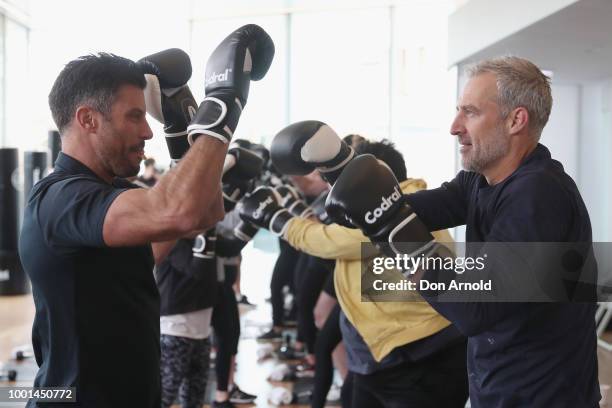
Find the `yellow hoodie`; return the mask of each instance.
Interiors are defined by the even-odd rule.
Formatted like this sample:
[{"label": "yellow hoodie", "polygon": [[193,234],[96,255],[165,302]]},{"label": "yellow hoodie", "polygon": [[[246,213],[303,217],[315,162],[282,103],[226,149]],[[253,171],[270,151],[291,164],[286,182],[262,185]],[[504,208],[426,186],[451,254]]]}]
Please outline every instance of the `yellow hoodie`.
[{"label": "yellow hoodie", "polygon": [[[427,337],[450,325],[450,322],[440,315],[416,293],[420,300],[405,302],[363,302],[361,290],[362,259],[361,242],[370,242],[360,230],[347,228],[336,224],[326,225],[307,219],[296,217],[289,222],[284,238],[290,245],[303,252],[325,259],[336,259],[334,274],[335,289],[340,306],[347,317],[363,338],[376,361],[380,361],[395,348]],[[399,184],[405,195],[426,188],[426,183],[420,179],[409,179]],[[453,240],[445,229],[432,233],[439,242],[450,242]],[[397,277],[401,278],[398,272]]]}]

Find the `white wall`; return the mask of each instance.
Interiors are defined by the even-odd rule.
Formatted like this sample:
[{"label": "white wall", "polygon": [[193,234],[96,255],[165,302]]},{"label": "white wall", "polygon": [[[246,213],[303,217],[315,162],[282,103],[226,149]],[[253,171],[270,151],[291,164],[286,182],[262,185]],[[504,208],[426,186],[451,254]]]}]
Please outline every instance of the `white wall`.
[{"label": "white wall", "polygon": [[550,149],[552,157],[562,163],[566,172],[578,183],[579,169],[579,160],[580,104],[581,88],[577,85],[557,85],[553,83],[552,86],[553,106],[549,121],[542,134],[540,142]]},{"label": "white wall", "polygon": [[[82,55],[103,51],[110,52],[132,59],[137,59],[154,52],[173,47],[189,49],[189,0],[174,0],[170,11],[153,3],[148,7],[144,7],[142,2],[132,2],[124,0],[106,0],[102,4],[77,0],[30,0],[31,23],[30,44],[30,59],[29,82],[21,84],[23,95],[27,95],[27,103],[19,118],[24,130],[18,145],[21,150],[46,149],[47,131],[55,128],[48,106],[47,97],[55,79],[66,63]],[[147,143],[145,153],[149,155],[167,157],[167,150],[161,133],[162,127],[154,119],[148,118],[156,137]]]},{"label": "white wall", "polygon": [[595,83],[586,84],[582,87],[580,116],[581,115],[579,146],[579,187],[590,214],[594,241],[612,241],[612,219],[610,212],[612,205],[612,116],[611,108],[612,94],[612,78]]}]

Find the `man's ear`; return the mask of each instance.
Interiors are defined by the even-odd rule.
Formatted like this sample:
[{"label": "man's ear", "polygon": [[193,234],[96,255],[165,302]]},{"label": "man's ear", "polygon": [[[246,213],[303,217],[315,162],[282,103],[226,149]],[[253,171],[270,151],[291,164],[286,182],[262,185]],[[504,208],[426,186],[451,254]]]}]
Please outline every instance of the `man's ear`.
[{"label": "man's ear", "polygon": [[527,109],[523,107],[518,107],[511,111],[507,118],[507,122],[509,129],[509,134],[516,134],[528,128],[529,122],[529,115]]},{"label": "man's ear", "polygon": [[75,121],[78,126],[84,130],[88,132],[95,132],[98,130],[99,122],[96,112],[92,108],[88,106],[83,105],[78,107],[75,113]]}]

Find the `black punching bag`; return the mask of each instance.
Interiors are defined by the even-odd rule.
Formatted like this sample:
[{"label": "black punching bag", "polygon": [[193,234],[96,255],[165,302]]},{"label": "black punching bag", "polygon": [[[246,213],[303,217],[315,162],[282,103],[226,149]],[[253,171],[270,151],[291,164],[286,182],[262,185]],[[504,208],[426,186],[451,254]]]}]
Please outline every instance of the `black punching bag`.
[{"label": "black punching bag", "polygon": [[61,144],[60,133],[54,130],[50,130],[48,133],[48,145],[50,156],[50,166],[53,167],[61,149]]},{"label": "black punching bag", "polygon": [[24,156],[24,207],[27,202],[31,190],[34,185],[47,174],[47,152],[29,151],[25,151]]},{"label": "black punching bag", "polygon": [[18,150],[14,148],[0,148],[0,295],[15,295],[29,293],[29,282],[22,268],[18,253],[18,208],[19,194],[15,184],[18,183]]}]

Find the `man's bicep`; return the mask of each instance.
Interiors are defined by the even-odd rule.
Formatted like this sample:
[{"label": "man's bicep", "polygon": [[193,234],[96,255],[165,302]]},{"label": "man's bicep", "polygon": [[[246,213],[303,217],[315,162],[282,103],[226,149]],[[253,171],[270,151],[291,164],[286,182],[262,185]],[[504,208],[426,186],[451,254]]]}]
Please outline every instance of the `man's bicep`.
[{"label": "man's bicep", "polygon": [[139,245],[173,239],[181,235],[180,222],[163,211],[164,205],[156,201],[155,194],[152,190],[140,189],[130,189],[117,196],[108,209],[104,220],[103,233],[104,243],[110,247]]}]

